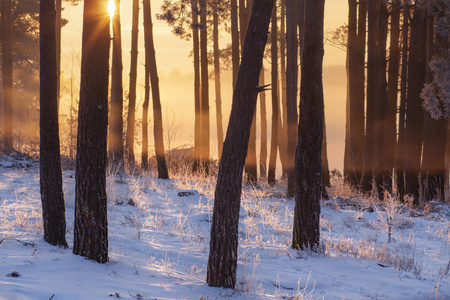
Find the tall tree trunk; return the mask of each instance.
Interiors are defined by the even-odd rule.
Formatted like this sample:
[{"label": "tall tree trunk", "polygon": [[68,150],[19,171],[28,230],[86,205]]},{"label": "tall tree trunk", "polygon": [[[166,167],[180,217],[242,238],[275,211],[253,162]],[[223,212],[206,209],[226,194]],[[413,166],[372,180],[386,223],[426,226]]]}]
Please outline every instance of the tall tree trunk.
[{"label": "tall tree trunk", "polygon": [[298,51],[297,26],[298,0],[287,0],[286,5],[287,9],[286,20],[286,33],[287,55],[286,89],[286,96],[287,126],[287,178],[288,182],[287,187],[287,193],[289,197],[293,197],[295,193],[295,180],[294,166],[297,131],[298,122],[297,101],[298,77]]},{"label": "tall tree trunk", "polygon": [[121,30],[120,17],[120,0],[114,0],[115,6],[114,15],[112,19],[113,36],[112,41],[112,57],[111,80],[111,106],[110,121],[109,144],[109,156],[111,163],[116,164],[123,162],[124,155],[123,148],[123,97],[122,74],[123,67],[122,64]]},{"label": "tall tree trunk", "polygon": [[354,140],[358,130],[360,129],[355,122],[358,118],[357,114],[360,113],[357,109],[360,100],[357,96],[357,75],[358,77],[357,70],[358,66],[357,61],[358,57],[357,56],[357,4],[356,0],[349,0],[348,3],[349,7],[348,22],[347,56],[347,108],[346,129],[344,164],[344,177],[355,187],[357,184],[356,162],[355,164],[357,148],[361,145],[356,145]]},{"label": "tall tree trunk", "polygon": [[257,88],[261,70],[264,50],[266,42],[271,12],[274,0],[255,0],[249,24],[250,34],[246,35],[241,65],[233,96],[233,103],[218,176],[215,194],[214,209],[211,230],[210,249],[207,272],[207,281],[210,286],[218,286],[234,288],[236,283],[236,273],[238,254],[238,230],[242,176],[250,133],[251,125],[256,106],[257,93],[261,90]]},{"label": "tall tree trunk", "polygon": [[58,117],[57,69],[56,36],[56,7],[55,0],[41,0],[39,12],[40,20],[40,135],[40,186],[42,205],[44,232],[44,238],[48,243],[66,248],[68,247],[65,237],[66,230],[65,213],[65,205],[62,187],[62,176],[60,160],[60,151]]},{"label": "tall tree trunk", "polygon": [[[388,176],[392,177],[392,171],[395,165],[395,161],[397,137],[396,123],[399,81],[400,49],[399,45],[400,29],[400,11],[401,5],[400,0],[395,0],[391,9],[390,34],[390,44],[388,76],[387,99],[387,118],[384,131],[385,133],[385,141],[384,156],[385,168]],[[392,193],[392,178],[389,178],[385,183],[385,189]]]},{"label": "tall tree trunk", "polygon": [[238,14],[238,8],[237,1],[239,0],[231,0],[231,30],[232,52],[232,58],[233,80],[233,91],[235,86],[238,74],[239,68],[239,60],[240,62],[239,55],[239,37]]},{"label": "tall tree trunk", "polygon": [[[259,93],[260,101],[260,106],[261,128],[261,134],[260,157],[260,175],[263,179],[267,177],[267,123],[266,100],[266,95],[264,90]],[[263,66],[260,73],[259,86],[265,86],[265,78],[264,69]]]},{"label": "tall tree trunk", "polygon": [[273,8],[271,23],[271,60],[272,98],[272,121],[271,140],[270,155],[269,160],[268,181],[270,185],[275,185],[277,151],[278,141],[278,117],[279,113],[278,100],[278,58],[277,35],[277,11],[276,4]]},{"label": "tall tree trunk", "polygon": [[324,112],[323,129],[322,147],[321,154],[321,170],[322,186],[322,190],[321,194],[323,199],[328,199],[328,194],[325,188],[326,187],[331,187],[330,178],[329,166],[328,162],[327,145],[326,125],[326,121],[325,114]]},{"label": "tall tree trunk", "polygon": [[364,172],[362,182],[362,187],[364,192],[368,192],[372,191],[374,155],[375,128],[376,110],[376,103],[379,94],[377,88],[378,88],[377,79],[377,46],[378,24],[378,13],[380,0],[368,1],[368,54],[367,89],[366,123],[364,165]]},{"label": "tall tree trunk", "polygon": [[278,142],[282,172],[283,177],[287,176],[287,106],[286,77],[286,45],[285,22],[285,16],[286,12],[285,1],[281,1],[280,22],[280,70],[281,88],[278,90],[281,96],[279,99],[280,103],[279,108],[279,135]]},{"label": "tall tree trunk", "polygon": [[392,191],[388,188],[393,185],[384,183],[392,180],[391,171],[393,170],[386,166],[385,153],[387,140],[385,136],[386,135],[387,125],[388,101],[386,75],[386,49],[388,25],[388,17],[387,4],[381,0],[379,4],[378,17],[377,51],[376,66],[376,87],[378,99],[375,99],[374,107],[375,111],[374,126],[374,141],[373,164],[374,180],[376,185],[378,196],[382,199],[385,191],[389,193]]},{"label": "tall tree trunk", "polygon": [[[445,201],[445,158],[447,135],[447,118],[441,118],[437,120],[432,118],[428,111],[424,115],[423,153],[421,173],[422,186],[424,201],[426,202],[434,200]],[[425,80],[429,84],[432,80],[434,75],[429,67],[429,64],[434,54],[435,43],[434,39],[433,18],[427,18],[426,51],[426,59],[427,63]],[[436,36],[436,45],[440,39]]]},{"label": "tall tree trunk", "polygon": [[6,151],[13,151],[13,142],[12,138],[13,132],[13,69],[12,46],[12,32],[13,28],[12,11],[12,0],[2,0],[0,4],[1,6],[2,46],[2,72],[3,94],[4,131],[4,147]]},{"label": "tall tree trunk", "polygon": [[148,61],[149,61],[147,51],[145,54],[145,82],[144,87],[145,91],[143,107],[142,128],[142,167],[144,170],[148,170],[148,112],[150,93],[150,75]]},{"label": "tall tree trunk", "polygon": [[361,186],[361,180],[363,175],[364,163],[364,147],[365,129],[364,125],[365,117],[364,105],[365,101],[365,73],[366,31],[367,5],[367,1],[359,1],[357,40],[357,48],[354,55],[357,57],[355,71],[357,75],[355,77],[355,101],[352,102],[353,107],[352,120],[352,150],[354,169],[351,179],[352,186],[360,188]]},{"label": "tall tree trunk", "polygon": [[409,24],[409,2],[405,1],[403,5],[402,16],[403,20],[402,37],[402,63],[401,61],[402,68],[401,72],[400,95],[399,120],[399,125],[395,167],[396,169],[396,182],[397,192],[401,201],[403,202],[405,191],[404,165],[405,137],[405,123],[406,111],[407,89],[408,51]]},{"label": "tall tree trunk", "polygon": [[81,71],[80,98],[78,121],[77,153],[75,199],[74,240],[73,253],[103,263],[108,261],[107,197],[106,192],[107,142],[108,104],[109,52],[110,44],[108,6],[108,0],[84,0]]},{"label": "tall tree trunk", "polygon": [[196,172],[199,170],[201,153],[201,142],[202,138],[201,125],[201,112],[200,89],[200,47],[198,31],[198,0],[191,0],[192,18],[193,49],[194,65],[194,98],[195,114],[194,137],[194,144],[193,171]]},{"label": "tall tree trunk", "polygon": [[145,48],[148,55],[146,56],[149,69],[151,85],[153,109],[154,127],[155,150],[156,154],[158,174],[158,178],[163,179],[168,179],[169,177],[165,157],[163,133],[163,126],[161,106],[159,86],[159,81],[156,62],[156,58],[153,37],[153,28],[152,24],[150,0],[143,0],[144,24]]},{"label": "tall tree trunk", "polygon": [[131,42],[131,54],[130,71],[129,92],[129,96],[127,124],[127,133],[126,137],[127,147],[127,156],[130,161],[134,163],[134,141],[135,129],[136,101],[137,69],[138,47],[138,33],[139,11],[139,0],[133,0],[132,7],[132,19]]},{"label": "tall tree trunk", "polygon": [[305,8],[306,0],[298,0],[298,26],[299,36],[299,40],[300,54],[299,52],[300,58],[300,63],[301,65],[304,45],[304,41],[305,21]]},{"label": "tall tree trunk", "polygon": [[201,129],[202,133],[201,144],[201,157],[202,165],[207,175],[209,173],[210,155],[210,145],[209,141],[210,137],[209,110],[209,97],[208,68],[207,45],[207,32],[206,9],[206,0],[200,0],[200,6],[201,12],[200,16],[201,24],[200,36],[201,66]]},{"label": "tall tree trunk", "polygon": [[214,51],[214,63],[215,85],[216,107],[216,120],[217,128],[218,150],[218,156],[219,161],[222,153],[223,143],[223,124],[222,119],[221,96],[220,73],[219,48],[219,44],[218,21],[218,4],[217,2],[213,4],[213,29]]},{"label": "tall tree trunk", "polygon": [[408,69],[408,81],[407,100],[406,119],[405,140],[404,163],[406,190],[406,194],[411,194],[414,198],[414,205],[419,205],[419,182],[420,164],[422,151],[423,133],[423,114],[422,101],[420,97],[421,90],[425,81],[426,58],[425,49],[426,40],[425,25],[425,9],[419,5],[415,5],[414,10],[414,16],[411,24],[410,45]]},{"label": "tall tree trunk", "polygon": [[300,119],[298,131],[298,141],[295,166],[296,178],[296,185],[292,247],[298,249],[315,249],[319,246],[320,233],[319,229],[320,217],[321,175],[321,155],[324,115],[323,88],[322,83],[323,41],[324,1],[306,0],[305,24],[309,25],[305,27],[303,57],[301,68],[300,113]]}]

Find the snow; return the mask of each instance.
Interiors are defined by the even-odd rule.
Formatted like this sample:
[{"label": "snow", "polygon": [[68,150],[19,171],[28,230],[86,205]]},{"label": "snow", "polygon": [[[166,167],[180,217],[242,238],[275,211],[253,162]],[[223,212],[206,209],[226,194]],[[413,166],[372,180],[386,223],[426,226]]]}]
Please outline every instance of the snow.
[{"label": "snow", "polygon": [[[171,180],[158,180],[152,175],[109,175],[107,180],[110,262],[101,265],[72,253],[74,208],[74,171],[64,171],[68,250],[48,245],[43,239],[39,187],[39,170],[37,161],[0,157],[0,284],[0,299],[109,299],[118,297],[128,299],[363,299],[450,299],[450,210],[448,204],[433,204],[428,210],[418,211],[388,201],[384,204],[348,195],[348,190],[336,180],[330,192],[334,199],[321,201],[321,246],[319,252],[297,251],[290,248],[294,200],[282,197],[284,186],[273,188],[264,185],[256,187],[244,186],[240,216],[237,286],[235,290],[209,287],[205,281],[209,247],[209,232],[211,224],[215,183],[213,179],[203,179],[190,175],[177,175]],[[392,241],[388,244],[388,227],[391,223]],[[12,272],[18,272],[19,277],[11,277]],[[394,221],[388,222],[390,215]]]}]

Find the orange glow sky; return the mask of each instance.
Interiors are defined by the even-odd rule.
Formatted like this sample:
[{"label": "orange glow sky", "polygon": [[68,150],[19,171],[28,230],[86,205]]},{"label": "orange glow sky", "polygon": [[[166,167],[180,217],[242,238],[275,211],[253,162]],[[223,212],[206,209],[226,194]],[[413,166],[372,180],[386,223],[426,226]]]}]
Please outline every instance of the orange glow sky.
[{"label": "orange glow sky", "polygon": [[[155,19],[155,13],[160,13],[161,0],[151,1],[154,27],[154,35],[160,83],[161,96],[163,109],[170,110],[177,114],[177,119],[183,122],[178,144],[193,144],[193,91],[192,60],[189,56],[193,42],[181,40],[172,34],[168,25]],[[325,44],[324,71],[324,83],[325,111],[327,123],[328,152],[330,169],[337,168],[342,170],[344,146],[345,120],[346,80],[345,69],[345,52]],[[62,16],[70,21],[62,30],[62,76],[69,76],[73,56],[78,58],[81,48],[82,20],[83,3],[76,6],[66,6]],[[131,30],[132,0],[121,0],[121,13],[124,90],[128,90],[128,83],[131,41]],[[348,10],[347,0],[326,0],[325,5],[325,31],[334,29],[346,23]],[[142,17],[142,10],[140,10],[139,31],[138,85],[137,98],[138,106],[142,104],[144,77],[144,51]],[[223,72],[222,77],[222,105],[224,126],[225,130],[231,106],[231,72]],[[215,106],[214,85],[211,78],[210,85],[211,131],[211,156],[217,157],[217,150],[215,118]],[[227,33],[223,33],[223,44],[227,43],[229,39]],[[271,110],[268,104],[268,120],[270,120]],[[137,113],[139,117],[142,110],[138,108]],[[75,70],[74,74],[79,74],[79,70]],[[80,64],[76,61],[75,66]],[[270,78],[268,73],[266,79]],[[264,67],[269,68],[268,64]]]}]

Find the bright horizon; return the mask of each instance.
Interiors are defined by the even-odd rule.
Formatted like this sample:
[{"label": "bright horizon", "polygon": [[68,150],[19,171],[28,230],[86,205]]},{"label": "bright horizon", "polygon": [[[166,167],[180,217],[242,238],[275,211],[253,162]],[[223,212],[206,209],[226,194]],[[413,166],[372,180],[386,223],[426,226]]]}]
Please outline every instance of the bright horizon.
[{"label": "bright horizon", "polygon": [[[161,13],[160,8],[163,0],[156,0],[151,2],[157,63],[160,81],[161,98],[163,109],[176,115],[178,120],[183,120],[181,132],[182,136],[176,145],[193,144],[194,112],[193,79],[192,59],[189,55],[192,47],[192,41],[184,41],[173,35],[169,26],[165,23],[156,19],[154,14]],[[342,171],[343,165],[345,126],[345,103],[347,91],[345,73],[345,52],[329,45],[325,44],[324,69],[324,92],[329,164],[330,170],[336,168]],[[71,74],[72,63],[74,63],[74,76],[79,76],[79,62],[81,46],[82,22],[83,2],[76,6],[66,6],[62,16],[70,21],[62,30],[62,76],[67,78]],[[124,92],[128,92],[131,42],[131,25],[132,7],[131,0],[121,0],[121,24]],[[347,22],[348,5],[345,0],[325,1],[325,32],[343,25]],[[144,75],[144,52],[142,7],[140,7],[139,26],[139,41],[137,101],[137,118],[141,118],[142,110]],[[223,123],[225,135],[231,106],[232,93],[231,84],[231,72],[226,71],[221,76]],[[217,158],[217,136],[215,116],[215,95],[213,78],[210,78],[210,93],[211,157]],[[229,34],[221,32],[220,46],[222,47],[229,43]],[[271,107],[270,102],[266,103],[267,109],[269,144],[270,138],[270,125]],[[67,92],[62,91],[62,107],[68,107]],[[150,149],[154,140],[149,136]],[[266,73],[266,81],[270,81],[270,74]],[[140,153],[140,146],[136,145],[136,153]],[[265,69],[271,68],[269,64],[265,62]],[[113,6],[109,6],[109,11],[113,10]],[[278,160],[277,167],[281,166]],[[265,95],[270,97],[270,92]],[[257,122],[260,122],[258,114]],[[165,123],[172,120],[164,120]]]}]

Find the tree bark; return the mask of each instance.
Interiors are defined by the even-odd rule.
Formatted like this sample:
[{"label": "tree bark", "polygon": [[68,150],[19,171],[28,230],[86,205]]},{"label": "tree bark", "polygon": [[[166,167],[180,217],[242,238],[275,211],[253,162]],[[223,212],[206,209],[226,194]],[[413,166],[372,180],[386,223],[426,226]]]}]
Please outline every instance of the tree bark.
[{"label": "tree bark", "polygon": [[139,12],[139,0],[133,0],[132,5],[132,19],[131,42],[131,52],[130,73],[128,105],[127,130],[126,140],[127,144],[127,156],[130,162],[134,162],[134,143],[135,129],[136,101],[137,69],[138,47],[138,34]]},{"label": "tree bark", "polygon": [[58,117],[57,67],[56,38],[56,5],[55,0],[41,0],[39,12],[40,20],[40,135],[40,186],[42,205],[44,232],[44,238],[48,243],[66,248],[68,247],[65,236],[66,231],[65,212],[65,206],[62,187],[62,176],[60,160],[60,151]]},{"label": "tree bark", "polygon": [[144,24],[145,48],[148,55],[146,56],[150,76],[153,108],[154,128],[154,132],[155,148],[158,173],[158,178],[163,179],[167,179],[169,178],[167,166],[165,158],[163,131],[163,126],[161,106],[159,86],[159,81],[156,62],[156,58],[153,37],[153,28],[152,24],[150,0],[143,0]]},{"label": "tree bark", "polygon": [[406,119],[405,140],[404,163],[406,189],[406,193],[414,197],[414,205],[419,205],[419,182],[420,164],[422,152],[423,132],[423,114],[422,101],[420,97],[420,93],[425,81],[426,58],[425,49],[426,40],[425,27],[425,9],[415,4],[414,15],[411,25],[410,44],[408,71],[408,83],[407,98]]},{"label": "tree bark", "polygon": [[[385,168],[389,176],[392,177],[392,170],[394,169],[395,163],[397,136],[397,127],[396,123],[399,82],[400,48],[399,46],[400,30],[400,12],[401,4],[399,0],[395,0],[391,9],[390,34],[390,44],[387,91],[387,117],[385,131],[385,141],[384,156]],[[392,192],[392,178],[389,178],[385,183],[385,188],[390,192]]]},{"label": "tree bark", "polygon": [[278,142],[282,172],[283,177],[287,176],[287,106],[286,75],[286,41],[285,24],[285,20],[286,10],[285,1],[281,1],[280,16],[280,45],[279,49],[280,55],[280,70],[281,88],[279,89],[280,95],[279,99],[280,103],[279,108],[279,135]]},{"label": "tree bark", "polygon": [[60,97],[60,91],[61,59],[61,40],[62,18],[62,0],[56,0],[56,18],[55,22],[56,26],[56,30],[55,34],[56,40],[56,56],[57,64],[56,62],[57,70],[57,108],[59,113]]},{"label": "tree bark", "polygon": [[324,115],[323,89],[322,82],[322,67],[324,51],[323,42],[324,1],[306,0],[305,23],[304,41],[303,58],[301,68],[300,113],[300,119],[298,131],[298,141],[295,166],[296,177],[295,182],[295,203],[292,247],[298,249],[315,249],[319,246],[320,233],[319,229],[320,217],[321,175],[321,155]]},{"label": "tree bark", "polygon": [[377,61],[378,15],[380,0],[368,1],[368,53],[367,88],[367,96],[366,119],[365,148],[364,146],[365,153],[364,156],[364,172],[362,180],[362,188],[364,192],[371,192],[373,188],[372,184],[373,180],[374,148],[375,136],[376,102],[379,96],[377,78],[378,78],[377,71]]},{"label": "tree bark", "polygon": [[267,33],[274,0],[255,0],[248,28],[251,33],[246,35],[241,65],[233,97],[233,102],[228,129],[224,145],[222,158],[220,164],[215,195],[214,209],[211,230],[210,249],[207,273],[207,281],[210,286],[218,286],[234,288],[236,283],[236,271],[238,255],[238,230],[242,176],[250,133],[251,125],[256,106],[257,93],[261,90],[257,87],[261,69],[264,50],[267,39]]},{"label": "tree bark", "polygon": [[275,185],[277,151],[278,141],[278,117],[279,113],[278,100],[278,58],[277,35],[277,10],[275,5],[273,9],[271,21],[271,66],[272,92],[271,90],[272,98],[272,121],[271,140],[270,155],[269,160],[268,181],[270,185]]},{"label": "tree bark", "polygon": [[220,70],[219,49],[218,16],[218,3],[213,3],[213,29],[214,51],[214,63],[215,85],[216,107],[216,120],[217,128],[218,150],[218,154],[219,160],[222,154],[223,142],[223,130],[222,113],[222,109],[220,77]]},{"label": "tree bark", "polygon": [[145,54],[145,81],[144,88],[145,90],[143,107],[142,128],[142,167],[144,170],[148,170],[148,112],[150,93],[150,75],[148,63],[147,52]]},{"label": "tree bark", "polygon": [[397,192],[401,201],[403,202],[405,193],[404,162],[403,158],[405,149],[405,128],[406,106],[407,90],[408,56],[409,19],[409,4],[406,0],[403,5],[402,15],[403,19],[402,38],[402,64],[400,90],[399,124],[395,167],[396,169],[396,182]]},{"label": "tree bark", "polygon": [[13,132],[13,69],[12,46],[12,32],[13,28],[12,11],[12,0],[2,0],[0,4],[1,5],[2,45],[2,72],[3,94],[4,131],[4,149],[9,152],[13,152],[13,138],[12,140]]},{"label": "tree bark", "polygon": [[122,74],[123,69],[122,62],[121,30],[120,17],[120,0],[114,0],[115,6],[114,15],[112,19],[113,36],[112,39],[112,56],[111,79],[111,104],[110,121],[109,144],[109,154],[110,162],[114,164],[119,164],[123,162],[124,155],[123,142],[123,97]]},{"label": "tree bark", "polygon": [[201,115],[200,84],[200,47],[198,31],[198,0],[191,0],[192,19],[193,49],[194,75],[194,100],[195,114],[194,135],[193,172],[197,172],[199,170],[201,153],[201,142],[202,138],[201,125]]},{"label": "tree bark", "polygon": [[108,262],[107,196],[106,190],[107,140],[108,107],[109,48],[110,46],[108,6],[108,0],[84,0],[81,73],[80,94],[77,146],[76,183],[74,231],[74,243],[73,252],[101,263]]},{"label": "tree bark", "polygon": [[[266,96],[265,91],[259,92],[260,102],[260,106],[261,128],[261,134],[260,157],[260,175],[263,179],[267,177],[267,123],[266,100]],[[264,68],[262,68],[259,81],[259,86],[265,86],[265,79]]]},{"label": "tree bark", "polygon": [[201,131],[202,135],[201,142],[201,158],[202,166],[206,174],[209,174],[210,154],[210,126],[209,121],[210,117],[209,110],[209,97],[208,68],[207,45],[207,32],[206,9],[206,0],[200,0],[200,8],[201,12],[200,17],[201,27],[200,34],[201,74]]},{"label": "tree bark", "polygon": [[298,122],[297,101],[298,77],[298,51],[297,26],[297,8],[298,0],[287,0],[286,5],[287,9],[286,20],[286,33],[287,55],[286,88],[287,134],[287,178],[288,182],[287,187],[287,193],[289,197],[293,197],[295,193],[295,175],[294,170],[295,152]]}]

